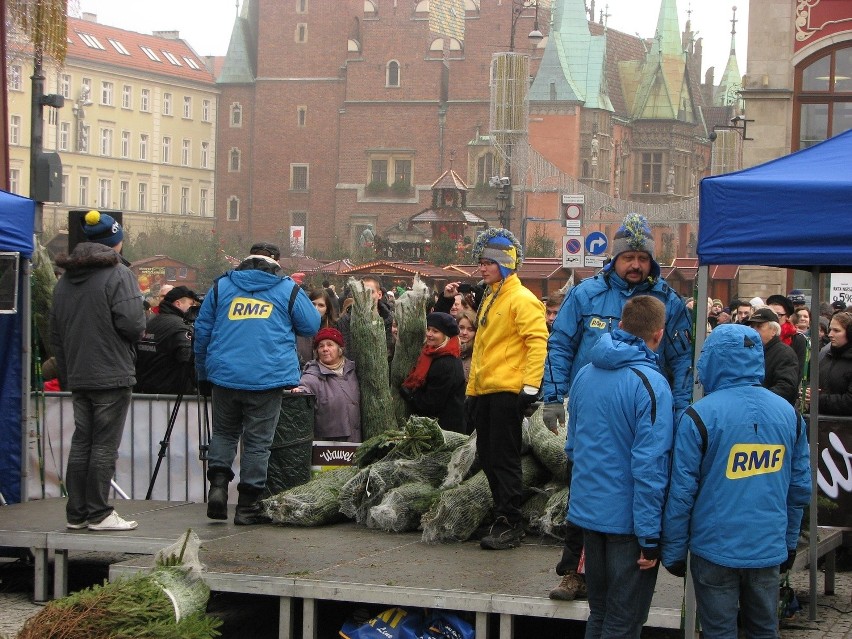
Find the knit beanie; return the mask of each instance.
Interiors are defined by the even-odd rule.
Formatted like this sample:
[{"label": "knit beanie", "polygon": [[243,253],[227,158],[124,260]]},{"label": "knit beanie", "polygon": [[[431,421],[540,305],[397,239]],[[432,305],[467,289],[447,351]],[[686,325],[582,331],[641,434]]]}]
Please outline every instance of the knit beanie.
[{"label": "knit beanie", "polygon": [[89,210],[81,221],[83,231],[86,236],[87,241],[101,244],[110,247],[114,247],[123,240],[123,230],[120,224],[110,215],[94,210]]},{"label": "knit beanie", "polygon": [[439,331],[448,337],[452,337],[459,334],[459,328],[456,319],[450,314],[442,312],[434,312],[427,315],[426,321],[426,325]]},{"label": "knit beanie", "polygon": [[786,296],[778,294],[774,294],[769,296],[766,300],[766,305],[777,305],[781,306],[788,317],[792,315],[795,311],[793,304]]},{"label": "knit beanie", "polygon": [[519,243],[513,234],[506,229],[489,228],[477,240],[473,250],[473,256],[476,261],[483,259],[495,262],[498,266],[503,279],[517,271],[523,260],[523,253]]},{"label": "knit beanie", "polygon": [[338,344],[343,349],[345,345],[342,333],[336,328],[327,327],[318,331],[314,338],[313,343],[315,349],[322,340],[330,340]]},{"label": "knit beanie", "polygon": [[645,217],[635,213],[629,213],[623,223],[615,233],[612,244],[613,262],[622,252],[633,251],[647,252],[653,260],[655,247],[651,229]]}]

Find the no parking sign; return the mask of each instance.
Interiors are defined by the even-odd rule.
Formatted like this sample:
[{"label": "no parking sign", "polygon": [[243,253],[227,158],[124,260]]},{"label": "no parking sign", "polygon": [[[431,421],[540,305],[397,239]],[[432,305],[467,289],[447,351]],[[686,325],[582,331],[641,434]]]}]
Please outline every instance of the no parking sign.
[{"label": "no parking sign", "polygon": [[563,236],[562,247],[563,245],[563,268],[577,268],[582,266],[584,253],[583,244],[583,237],[566,236]]}]

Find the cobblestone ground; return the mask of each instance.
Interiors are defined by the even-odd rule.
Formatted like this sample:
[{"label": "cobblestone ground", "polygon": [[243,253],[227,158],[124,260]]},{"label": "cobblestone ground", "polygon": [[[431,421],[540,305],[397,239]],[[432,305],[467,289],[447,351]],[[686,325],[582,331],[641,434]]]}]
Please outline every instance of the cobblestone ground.
[{"label": "cobblestone ground", "polygon": [[[818,620],[808,621],[808,593],[809,576],[807,572],[798,572],[791,577],[791,582],[803,609],[781,625],[781,639],[852,639],[852,572],[837,572],[835,595],[823,595],[823,572],[819,573]],[[225,621],[222,631],[222,639],[251,636],[255,639],[277,638],[276,626],[277,604],[273,598],[230,595],[215,595],[210,605]],[[8,558],[0,560],[0,639],[13,639],[27,619],[38,613],[42,606],[32,602],[32,566],[23,561]],[[131,557],[128,555],[107,555],[92,553],[71,553],[70,589],[82,588],[103,581],[107,574],[109,564]],[[583,623],[551,620],[531,621],[530,634],[517,626],[515,634],[520,639],[531,635],[545,636],[582,637]],[[675,631],[646,628],[642,634],[643,639],[673,639],[681,634]],[[335,621],[335,628],[320,628],[320,636],[335,636],[340,622]],[[345,616],[345,604],[338,604],[336,612]],[[257,625],[247,632],[247,625]]]}]

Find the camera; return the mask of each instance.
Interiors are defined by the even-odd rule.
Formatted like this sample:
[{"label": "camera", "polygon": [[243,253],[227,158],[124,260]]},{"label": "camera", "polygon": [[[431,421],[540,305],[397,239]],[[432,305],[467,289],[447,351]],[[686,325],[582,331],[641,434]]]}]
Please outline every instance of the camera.
[{"label": "camera", "polygon": [[184,323],[189,324],[193,324],[197,318],[200,310],[200,306],[190,306],[184,314]]},{"label": "camera", "polygon": [[466,294],[472,291],[474,287],[470,284],[466,283],[462,283],[457,286],[457,291],[458,289],[459,293]]}]

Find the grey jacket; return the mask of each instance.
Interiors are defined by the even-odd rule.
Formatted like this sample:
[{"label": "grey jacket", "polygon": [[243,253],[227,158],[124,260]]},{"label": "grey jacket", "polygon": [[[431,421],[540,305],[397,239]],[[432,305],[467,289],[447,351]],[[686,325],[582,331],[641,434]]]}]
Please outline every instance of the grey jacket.
[{"label": "grey jacket", "polygon": [[355,371],[355,362],[345,358],[343,375],[339,376],[316,360],[307,362],[299,384],[316,396],[314,440],[322,440],[331,438],[353,442],[361,442],[360,393],[358,380]]},{"label": "grey jacket", "polygon": [[71,254],[57,256],[56,264],[66,270],[55,286],[51,314],[51,339],[58,365],[60,384],[63,390],[98,390],[133,386],[136,382],[134,345],[146,328],[142,297],[137,281],[121,256],[111,248],[97,243],[84,242],[77,245]]}]

